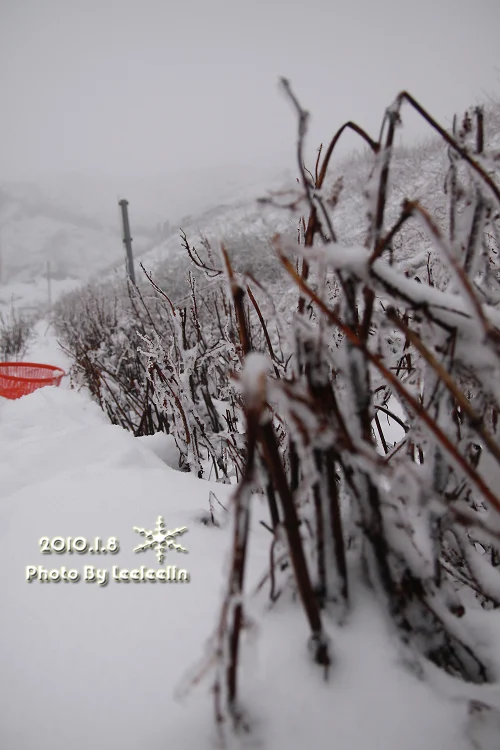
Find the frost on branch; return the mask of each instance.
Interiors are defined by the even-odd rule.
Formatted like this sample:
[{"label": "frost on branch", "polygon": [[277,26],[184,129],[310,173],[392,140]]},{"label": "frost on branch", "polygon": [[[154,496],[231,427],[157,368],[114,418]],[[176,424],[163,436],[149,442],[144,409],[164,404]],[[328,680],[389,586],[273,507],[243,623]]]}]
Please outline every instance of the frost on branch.
[{"label": "frost on branch", "polygon": [[[403,640],[446,670],[475,682],[488,680],[488,669],[471,647],[469,634],[458,622],[464,611],[463,584],[470,581],[482,601],[496,602],[496,586],[485,571],[498,576],[484,553],[481,558],[473,547],[475,523],[455,511],[462,500],[477,514],[477,524],[483,526],[485,513],[496,515],[500,508],[492,476],[481,470],[480,456],[485,449],[495,461],[493,475],[498,479],[499,448],[493,428],[498,416],[499,317],[495,308],[498,272],[496,257],[486,254],[485,231],[497,231],[500,190],[482,165],[483,153],[471,155],[459,139],[445,133],[409,95],[402,93],[388,112],[385,140],[375,145],[373,173],[366,195],[367,233],[364,247],[345,247],[334,240],[334,218],[316,193],[310,196],[310,214],[301,273],[294,268],[288,248],[281,247],[282,262],[304,298],[311,302],[311,316],[323,340],[315,366],[316,373],[330,371],[324,382],[333,383],[337,401],[336,428],[330,436],[330,458],[356,520],[349,544],[360,553],[369,581],[384,601]],[[390,166],[395,126],[400,122],[400,110],[404,100],[413,105],[448,143],[452,159],[454,193],[449,202],[448,220],[438,223],[424,207],[408,197],[390,225],[385,221],[390,198]],[[392,401],[405,411],[404,435],[393,446],[380,424],[379,409],[388,410]],[[404,238],[415,223],[423,233],[428,263],[417,272],[405,247]],[[332,305],[312,279],[313,269],[326,266],[335,277],[340,292]],[[324,532],[317,522],[316,535],[322,547]],[[449,537],[455,538],[455,554],[450,556]],[[340,345],[332,336],[335,329],[343,335]],[[314,238],[329,237],[316,247]],[[456,555],[457,544],[467,551]],[[299,319],[305,306],[298,304]],[[323,165],[316,180],[326,173]],[[309,351],[304,342],[302,357]],[[325,492],[325,480],[318,483]]]}]

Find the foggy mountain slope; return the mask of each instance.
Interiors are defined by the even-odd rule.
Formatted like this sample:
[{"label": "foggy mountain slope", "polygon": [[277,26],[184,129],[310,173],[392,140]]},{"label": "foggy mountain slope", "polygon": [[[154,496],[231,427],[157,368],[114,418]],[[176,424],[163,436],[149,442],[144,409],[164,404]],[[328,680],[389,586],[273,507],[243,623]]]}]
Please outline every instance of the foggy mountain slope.
[{"label": "foggy mountain slope", "polygon": [[[46,274],[48,261],[51,266],[51,275],[55,280],[68,279],[85,280],[112,261],[120,259],[124,255],[118,213],[115,226],[108,224],[86,215],[52,203],[33,186],[17,186],[12,192],[5,185],[0,191],[0,225],[1,279],[2,285],[31,282]],[[148,246],[154,233],[136,232],[134,239],[138,247]]]},{"label": "foggy mountain slope", "polygon": [[265,186],[281,184],[282,176],[271,170],[232,167],[226,170],[213,169],[169,175],[167,171],[163,178],[126,179],[89,177],[72,175],[44,180],[38,183],[20,182],[0,183],[0,284],[30,283],[45,273],[49,262],[53,279],[76,279],[85,281],[107,270],[122,266],[124,258],[119,200],[124,196],[129,202],[129,211],[134,253],[137,258],[177,230],[177,226],[193,221],[204,225],[208,219],[204,212],[215,215],[232,210],[232,203],[249,202],[248,195],[259,195]]},{"label": "foggy mountain slope", "polygon": [[289,170],[282,170],[264,165],[234,164],[213,166],[209,168],[195,167],[181,169],[169,167],[168,163],[159,158],[158,175],[116,175],[107,177],[89,176],[75,174],[44,179],[43,184],[43,194],[55,205],[74,211],[84,211],[101,222],[114,225],[118,215],[117,202],[124,197],[130,202],[131,223],[137,228],[152,227],[165,221],[174,222],[189,214],[198,216],[220,204],[230,204],[247,199],[272,185],[279,186],[286,178]]},{"label": "foggy mountain slope", "polygon": [[230,252],[236,249],[246,252],[250,261],[252,259],[253,243],[257,240],[267,241],[277,231],[284,232],[296,230],[296,222],[285,211],[263,210],[257,203],[256,198],[234,204],[217,206],[198,216],[185,216],[179,223],[178,227],[172,227],[172,234],[154,248],[142,255],[140,259],[147,269],[161,271],[164,262],[177,258],[181,259],[187,256],[180,237],[181,231],[185,232],[189,241],[199,247],[201,236],[206,237],[216,249],[218,241],[226,241]]},{"label": "foggy mountain slope", "polygon": [[[298,222],[297,215],[282,207],[289,202],[297,187],[298,170],[278,171],[234,168],[225,173],[220,170],[201,170],[197,176],[188,171],[177,184],[167,176],[162,180],[146,179],[136,182],[134,190],[124,192],[128,200],[137,277],[141,277],[140,262],[174,293],[184,294],[188,259],[180,238],[180,230],[185,231],[189,242],[199,247],[200,236],[206,236],[215,250],[223,240],[232,258],[237,258],[239,270],[255,271],[276,261],[269,240],[277,233],[296,236]],[[74,177],[37,186],[19,183],[0,186],[0,298],[10,295],[8,285],[45,280],[48,260],[54,282],[72,280],[82,282],[124,273],[124,254],[118,205],[108,182]],[[414,144],[396,146],[391,164],[390,183],[386,212],[388,227],[396,219],[404,197],[417,200],[430,210],[438,225],[446,214],[446,197],[443,191],[442,175],[446,173],[448,158],[445,145],[430,132],[429,137]],[[342,177],[342,187],[334,214],[334,227],[339,243],[364,243],[366,203],[364,196],[374,158],[367,152],[354,152],[347,156],[334,154],[324,190],[326,197],[338,188],[338,180]],[[500,104],[490,102],[485,109],[485,139],[500,151]],[[412,250],[422,240],[418,231],[411,227],[405,231],[414,233],[414,242],[405,242]],[[274,205],[259,205],[257,198],[273,196]]]}]

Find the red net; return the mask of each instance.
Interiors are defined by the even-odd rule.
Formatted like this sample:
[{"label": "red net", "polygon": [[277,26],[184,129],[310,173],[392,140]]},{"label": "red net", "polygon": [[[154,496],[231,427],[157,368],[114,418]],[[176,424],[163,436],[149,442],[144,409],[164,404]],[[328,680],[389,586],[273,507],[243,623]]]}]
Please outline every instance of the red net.
[{"label": "red net", "polygon": [[11,399],[15,399],[31,393],[37,389],[48,385],[59,386],[61,381],[65,374],[62,369],[51,365],[25,362],[0,362],[0,396]]}]

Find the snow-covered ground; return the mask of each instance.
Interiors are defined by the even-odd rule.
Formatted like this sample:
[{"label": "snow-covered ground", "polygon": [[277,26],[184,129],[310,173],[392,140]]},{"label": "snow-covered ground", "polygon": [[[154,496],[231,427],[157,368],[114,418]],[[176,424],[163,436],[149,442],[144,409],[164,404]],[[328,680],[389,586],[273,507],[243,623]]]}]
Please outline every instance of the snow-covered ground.
[{"label": "snow-covered ground", "polygon": [[[230,547],[228,515],[218,506],[221,527],[207,526],[199,520],[207,512],[210,489],[229,508],[231,489],[174,470],[168,437],[138,439],[110,424],[86,393],[70,390],[67,377],[60,388],[45,388],[16,401],[0,401],[0,747],[10,750],[88,750],[98,745],[116,750],[180,747],[207,750],[214,740],[211,681],[202,682],[187,698],[176,699],[176,690],[205,651],[207,640],[213,632],[225,585],[225,566]],[[259,597],[249,599],[249,609],[258,626],[244,643],[241,696],[252,722],[252,734],[228,746],[299,750],[307,746],[322,750],[453,750],[498,750],[500,734],[480,738],[478,726],[471,725],[465,700],[444,698],[443,686],[452,680],[421,681],[403,665],[388,626],[368,591],[358,591],[348,625],[328,627],[336,659],[328,682],[307,657],[307,625],[299,605],[284,597],[269,611],[266,588]],[[156,570],[172,564],[189,571],[189,582],[110,581],[105,585],[82,580],[85,565],[107,572],[140,569],[140,565]],[[158,516],[163,516],[168,529],[188,528],[173,540],[187,548],[188,554],[169,549],[161,565],[151,549],[137,554],[133,549],[145,540],[133,527],[153,529]],[[101,539],[117,538],[118,553],[41,554],[41,537]],[[267,515],[257,496],[255,500],[248,589],[249,595],[268,566],[269,535],[258,522]],[[38,339],[26,359],[69,367],[45,322],[38,325]],[[73,570],[82,576],[77,582],[27,582],[27,566]]]}]

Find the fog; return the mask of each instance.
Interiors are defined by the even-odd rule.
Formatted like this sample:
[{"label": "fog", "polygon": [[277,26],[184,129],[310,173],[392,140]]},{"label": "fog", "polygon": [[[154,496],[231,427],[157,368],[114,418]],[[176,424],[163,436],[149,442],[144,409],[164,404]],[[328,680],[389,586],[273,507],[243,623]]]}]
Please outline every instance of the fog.
[{"label": "fog", "polygon": [[[289,78],[304,107],[313,113],[308,141],[310,155],[345,119],[355,119],[376,136],[384,109],[402,88],[406,88],[447,125],[453,113],[498,93],[500,82],[498,46],[499,0],[422,0],[418,3],[392,0],[351,0],[344,2],[281,0],[180,0],[0,0],[0,68],[2,99],[0,133],[0,180],[38,180],[73,174],[99,178],[157,177],[172,180],[185,173],[206,175],[215,168],[239,173],[294,165],[296,118],[278,85],[280,75]],[[405,119],[409,136],[425,133],[424,125],[408,114]],[[357,145],[352,135],[343,148]]]}]

